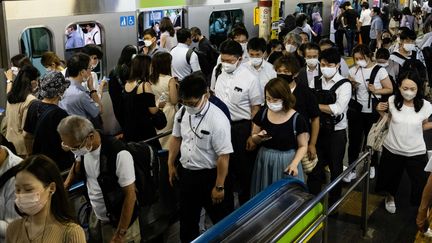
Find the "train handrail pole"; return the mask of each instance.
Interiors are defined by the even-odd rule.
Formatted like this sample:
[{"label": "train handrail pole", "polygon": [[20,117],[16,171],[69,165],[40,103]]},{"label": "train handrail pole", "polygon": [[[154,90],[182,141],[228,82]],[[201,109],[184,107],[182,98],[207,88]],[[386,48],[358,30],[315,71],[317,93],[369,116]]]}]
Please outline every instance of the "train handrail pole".
[{"label": "train handrail pole", "polygon": [[[323,213],[302,235],[298,242],[302,242],[317,228],[323,223],[323,242],[327,242],[328,235],[327,222],[328,217],[348,196],[364,179],[362,200],[361,219],[361,227],[363,236],[366,236],[368,215],[367,214],[368,193],[369,187],[369,174],[371,155],[371,150],[370,149],[363,153],[344,171],[333,181],[329,184],[315,197],[310,202],[306,204],[305,208],[277,234],[273,238],[270,242],[276,242],[284,236],[288,232],[308,213],[319,203],[323,200]],[[346,175],[357,168],[356,167],[363,163],[363,168],[362,173],[353,185],[349,187],[342,197],[332,205],[328,207],[328,193],[332,190],[339,184]]]}]

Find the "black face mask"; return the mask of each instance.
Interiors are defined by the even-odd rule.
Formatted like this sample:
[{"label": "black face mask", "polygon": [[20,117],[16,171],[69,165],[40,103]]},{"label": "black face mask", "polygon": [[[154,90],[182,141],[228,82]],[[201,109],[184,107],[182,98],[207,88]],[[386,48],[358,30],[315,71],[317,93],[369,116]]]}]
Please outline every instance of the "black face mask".
[{"label": "black face mask", "polygon": [[391,38],[386,38],[382,39],[383,43],[384,44],[389,44],[393,41],[392,40]]},{"label": "black face mask", "polygon": [[294,80],[293,75],[281,74],[277,74],[278,79],[279,78],[282,78],[284,80],[288,83],[292,83]]},{"label": "black face mask", "polygon": [[195,39],[195,38],[191,40],[195,43],[199,42],[199,39]]}]

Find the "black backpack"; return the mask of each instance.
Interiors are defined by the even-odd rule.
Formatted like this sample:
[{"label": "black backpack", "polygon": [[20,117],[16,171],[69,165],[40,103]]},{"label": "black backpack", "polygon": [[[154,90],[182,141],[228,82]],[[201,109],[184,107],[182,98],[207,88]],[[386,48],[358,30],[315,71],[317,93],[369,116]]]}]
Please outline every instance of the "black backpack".
[{"label": "black backpack", "polygon": [[[101,141],[102,143],[100,155],[100,173],[97,179],[103,195],[108,217],[112,225],[116,227],[120,219],[124,197],[123,190],[118,183],[118,178],[116,174],[116,166],[117,154],[124,149],[131,153],[134,161],[135,177],[135,181],[137,201],[131,223],[137,218],[139,207],[149,206],[157,200],[159,180],[159,174],[160,162],[155,148],[144,142],[130,142],[126,143],[111,137],[105,136],[101,134]],[[85,166],[81,166],[85,172]],[[81,161],[84,162],[84,157]]]},{"label": "black backpack", "polygon": [[[320,77],[316,76],[314,82],[315,86],[313,90],[319,104],[334,104],[337,99],[336,90],[345,83],[350,83],[349,79],[343,79],[334,84],[329,90],[322,90],[322,83]],[[335,125],[341,121],[344,117],[343,113],[337,116],[335,116],[322,112],[320,114],[320,133],[323,132],[330,133],[334,131]]]},{"label": "black backpack", "polygon": [[[417,53],[416,51],[412,51],[411,58],[407,58],[401,54],[397,52],[393,52],[392,54],[404,60],[405,60],[403,64],[404,65],[399,65],[399,74],[406,72],[410,70],[417,70],[418,73],[422,82],[423,83],[424,83],[428,80],[427,77],[427,71],[425,66],[421,61],[417,59]],[[398,80],[398,77],[396,77],[396,80]]]},{"label": "black backpack", "polygon": [[199,51],[196,47],[192,47],[194,48],[189,49],[186,55],[186,59],[188,64],[190,65],[190,61],[193,51],[198,57],[198,59],[201,70],[204,74],[206,77],[210,75],[212,75],[211,74],[216,63],[214,60],[214,57],[209,56],[205,53],[201,51]]}]

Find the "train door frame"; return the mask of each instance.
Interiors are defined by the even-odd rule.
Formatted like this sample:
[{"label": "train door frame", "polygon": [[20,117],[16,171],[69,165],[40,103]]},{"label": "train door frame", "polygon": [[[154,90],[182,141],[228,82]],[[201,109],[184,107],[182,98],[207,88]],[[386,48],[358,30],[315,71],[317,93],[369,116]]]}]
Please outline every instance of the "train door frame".
[{"label": "train door frame", "polygon": [[[53,29],[47,25],[29,25],[31,26],[27,26],[18,33],[20,33],[18,37],[18,47],[19,53],[24,54],[26,54],[23,49],[21,43],[23,35],[29,30],[34,29],[41,28],[46,29],[48,34],[49,34],[49,47],[47,51],[51,51],[55,53],[56,53],[55,43],[55,35]],[[40,66],[36,65],[35,64],[33,60],[34,60],[32,53],[29,53],[28,57],[34,66],[38,69],[42,76],[45,72],[46,72],[44,67],[43,67],[41,63]],[[31,47],[29,50],[33,50]]]},{"label": "train door frame", "polygon": [[[101,44],[96,46],[102,47],[101,48],[101,50],[103,54],[102,60],[99,61],[103,63],[102,64],[98,64],[102,66],[100,70],[100,75],[99,79],[101,79],[105,76],[107,76],[108,71],[108,67],[106,47],[106,30],[104,25],[99,21],[93,20],[83,21],[79,21],[71,22],[66,25],[64,29],[65,31],[69,25],[75,24],[78,25],[88,23],[96,23],[100,30],[101,42]],[[66,49],[66,35],[63,34],[63,53],[65,60],[66,58],[67,60],[66,55],[67,50],[72,50],[76,49],[80,50],[86,45],[84,44],[81,48]]]}]

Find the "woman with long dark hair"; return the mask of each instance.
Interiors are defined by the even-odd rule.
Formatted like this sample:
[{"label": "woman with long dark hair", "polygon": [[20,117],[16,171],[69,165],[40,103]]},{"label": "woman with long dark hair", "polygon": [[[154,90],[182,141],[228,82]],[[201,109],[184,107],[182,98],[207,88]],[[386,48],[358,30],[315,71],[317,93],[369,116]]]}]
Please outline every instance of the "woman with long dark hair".
[{"label": "woman with long dark hair", "polygon": [[161,31],[160,40],[160,47],[166,49],[167,51],[171,51],[171,49],[175,47],[178,43],[175,35],[175,31],[174,26],[169,17],[163,17],[160,24],[160,33]]},{"label": "woman with long dark hair", "polygon": [[395,198],[403,172],[406,170],[411,182],[411,203],[414,205],[419,205],[421,199],[422,191],[426,183],[427,175],[424,169],[427,162],[426,147],[423,135],[423,130],[431,128],[431,123],[427,121],[432,112],[432,106],[427,100],[423,99],[423,84],[415,67],[414,66],[406,72],[399,75],[399,87],[396,91],[396,94],[390,97],[386,103],[382,102],[378,104],[377,109],[383,116],[387,109],[390,117],[388,133],[384,141],[381,161],[378,170],[377,191],[386,192],[385,205],[386,210],[390,213],[395,213],[396,209]]},{"label": "woman with long dark hair", "polygon": [[17,212],[23,217],[9,224],[6,235],[6,242],[68,242],[79,243],[86,242],[84,231],[75,221],[73,210],[71,208],[67,194],[63,186],[63,181],[61,177],[59,169],[53,161],[44,155],[36,155],[26,159],[12,169],[16,174],[15,180],[16,196],[15,202]]},{"label": "woman with long dark hair", "polygon": [[13,143],[18,155],[22,157],[25,157],[31,154],[32,138],[23,130],[29,106],[36,98],[32,93],[34,89],[33,85],[36,83],[39,76],[39,71],[34,67],[30,65],[25,65],[18,73],[13,83],[11,90],[7,95],[7,99],[6,114],[4,124],[6,129],[4,134],[7,140]]},{"label": "woman with long dark hair", "polygon": [[[167,120],[167,124],[165,128],[157,131],[159,132],[164,132],[172,129],[174,121],[174,116],[176,112],[176,107],[178,100],[178,84],[175,78],[171,77],[171,67],[172,57],[169,53],[165,52],[159,52],[154,55],[152,59],[152,72],[150,75],[150,81],[152,89],[154,93],[157,107],[163,110]],[[169,136],[165,136],[159,140],[163,148],[168,149],[168,144]]]}]

